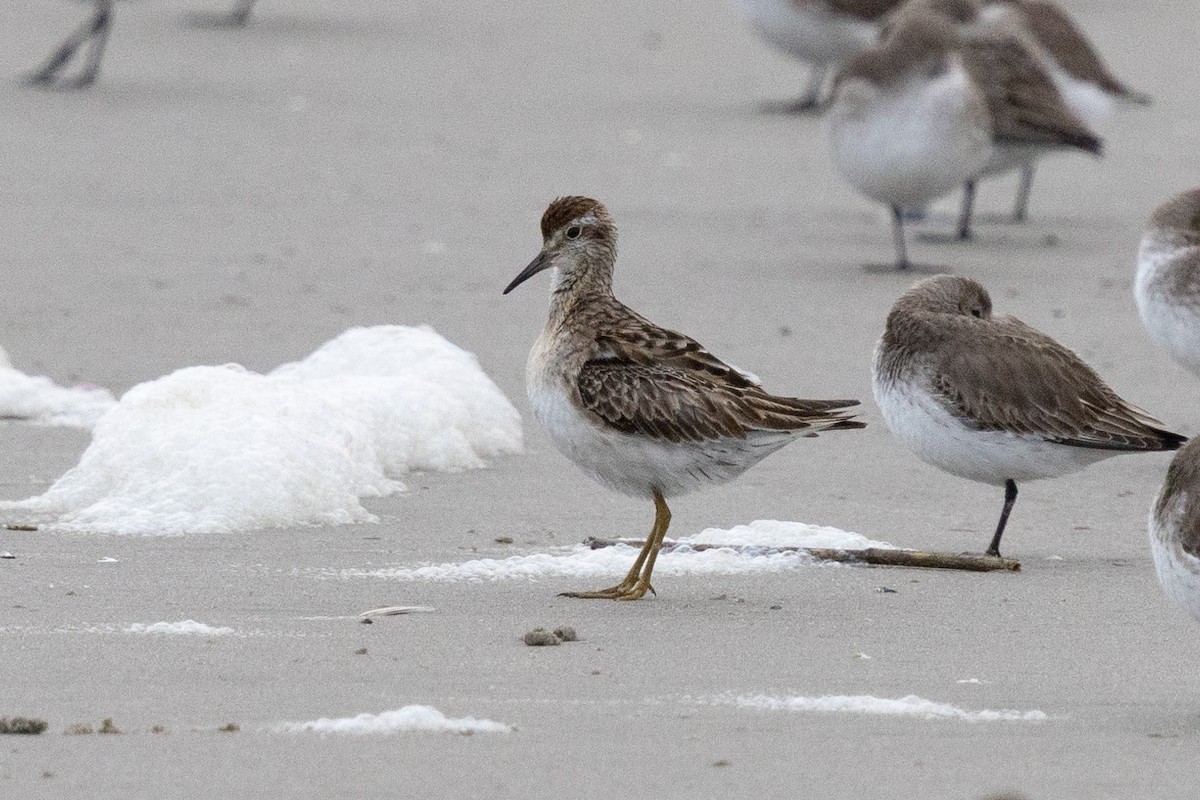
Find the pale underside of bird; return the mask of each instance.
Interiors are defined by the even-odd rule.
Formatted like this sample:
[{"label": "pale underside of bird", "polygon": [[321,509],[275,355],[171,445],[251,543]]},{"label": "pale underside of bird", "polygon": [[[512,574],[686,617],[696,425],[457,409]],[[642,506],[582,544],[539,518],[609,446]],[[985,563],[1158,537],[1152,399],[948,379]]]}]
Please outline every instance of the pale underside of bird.
[{"label": "pale underside of bird", "polygon": [[1121,453],[1175,450],[1186,440],[1142,410],[1122,399],[1072,351],[1011,316],[993,317],[990,297],[979,283],[959,276],[938,276],[917,284],[894,303],[875,354],[872,379],[875,399],[891,432],[923,461],[957,476],[1005,488],[1005,506],[986,552],[995,556],[1016,497],[1019,482],[1062,476]]},{"label": "pale underside of bird", "polygon": [[1154,341],[1166,349],[1176,362],[1200,377],[1200,188],[1177,194],[1156,209],[1142,237],[1138,253],[1134,295],[1142,322]]},{"label": "pale underside of bird", "polygon": [[831,73],[854,56],[872,45],[876,39],[880,17],[902,0],[739,0],[744,14],[754,29],[764,40],[781,51],[810,65],[809,81],[800,99],[786,108],[790,111],[801,112],[817,111],[823,107],[823,89]]},{"label": "pale underside of bird", "polygon": [[1186,609],[1196,621],[1200,621],[1200,439],[1189,442],[1178,452],[1168,469],[1167,475],[1149,515],[1148,525],[1151,550],[1159,582],[1167,596]]},{"label": "pale underside of bird", "polygon": [[542,217],[543,248],[537,257],[505,288],[506,293],[544,269],[552,272],[549,319],[529,354],[526,385],[533,413],[556,447],[590,477],[608,488],[655,501],[656,514],[653,528],[629,572],[619,584],[598,591],[566,593],[573,597],[633,600],[651,590],[650,577],[671,517],[665,498],[730,480],[797,437],[814,437],[818,432],[865,427],[841,409],[859,404],[852,400],[807,400],[771,395],[753,377],[719,360],[691,338],[657,326],[629,309],[612,295],[611,279],[616,253],[616,227],[604,206],[591,198],[565,197],[552,202]]},{"label": "pale underside of bird", "polygon": [[852,59],[838,76],[829,121],[829,140],[833,161],[840,174],[860,193],[891,208],[896,269],[911,269],[904,237],[904,211],[920,209],[979,173],[991,158],[993,131],[986,97],[967,66],[953,24],[933,14],[916,14],[903,18],[877,46]]},{"label": "pale underside of bird", "polygon": [[[73,89],[87,88],[94,84],[98,77],[105,49],[113,22],[115,0],[90,0],[93,10],[91,17],[70,33],[40,68],[26,76],[26,82],[33,85]],[[254,0],[234,0],[234,7],[228,15],[218,18],[219,23],[235,26],[245,26],[251,13]],[[62,72],[74,59],[79,50],[86,46],[87,50],[83,65],[73,76],[63,77]]]}]

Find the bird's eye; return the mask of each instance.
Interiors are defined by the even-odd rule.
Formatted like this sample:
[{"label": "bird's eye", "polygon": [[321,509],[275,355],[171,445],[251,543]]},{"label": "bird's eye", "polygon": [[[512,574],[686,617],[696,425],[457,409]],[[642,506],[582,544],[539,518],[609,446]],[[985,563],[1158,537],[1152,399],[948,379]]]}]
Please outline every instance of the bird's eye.
[{"label": "bird's eye", "polygon": [[582,232],[582,228],[579,226],[572,226],[567,229],[566,234],[567,239],[576,239],[580,236]]},{"label": "bird's eye", "polygon": [[982,318],[982,311],[979,307],[975,307],[970,310],[971,316],[978,318]]}]

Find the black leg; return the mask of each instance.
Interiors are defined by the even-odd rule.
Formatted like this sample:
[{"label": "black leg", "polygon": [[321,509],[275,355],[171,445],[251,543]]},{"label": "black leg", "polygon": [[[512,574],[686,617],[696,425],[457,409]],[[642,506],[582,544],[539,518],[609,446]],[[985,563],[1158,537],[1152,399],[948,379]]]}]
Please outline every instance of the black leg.
[{"label": "black leg", "polygon": [[254,0],[237,0],[236,4],[229,17],[229,21],[236,26],[244,26],[247,22],[251,13],[254,2]]},{"label": "black leg", "polygon": [[976,182],[972,179],[964,183],[962,203],[958,225],[957,238],[962,241],[971,239],[971,223],[976,190]]},{"label": "black leg", "polygon": [[1030,163],[1021,168],[1020,181],[1013,216],[1013,222],[1024,222],[1027,217],[1027,209],[1035,170],[1034,163]]},{"label": "black leg", "polygon": [[787,107],[787,111],[791,113],[806,113],[820,111],[822,108],[821,93],[829,67],[823,66],[813,66],[804,94],[799,100]]},{"label": "black leg", "polygon": [[98,72],[100,58],[111,22],[112,12],[112,0],[96,0],[93,18],[80,26],[66,39],[41,68],[28,77],[28,82],[35,84],[47,84],[53,82],[59,72],[72,58],[81,46],[95,37],[100,37],[98,45],[93,43],[89,65],[80,76],[70,83],[75,86],[86,86],[93,83]]},{"label": "black leg", "polygon": [[898,206],[893,205],[891,208],[892,213],[894,242],[896,255],[896,269],[901,270],[907,270],[912,267],[911,263],[908,259],[903,228],[903,210]]},{"label": "black leg", "polygon": [[72,83],[76,87],[82,88],[92,85],[98,76],[111,25],[112,11],[112,0],[102,0],[101,4],[103,8],[94,20],[93,29],[89,51],[87,64],[80,74]]},{"label": "black leg", "polygon": [[1016,483],[1011,479],[1007,479],[1005,483],[1005,500],[1002,512],[995,532],[986,555],[1000,557],[999,545],[1010,513],[1015,503],[1018,492]]}]

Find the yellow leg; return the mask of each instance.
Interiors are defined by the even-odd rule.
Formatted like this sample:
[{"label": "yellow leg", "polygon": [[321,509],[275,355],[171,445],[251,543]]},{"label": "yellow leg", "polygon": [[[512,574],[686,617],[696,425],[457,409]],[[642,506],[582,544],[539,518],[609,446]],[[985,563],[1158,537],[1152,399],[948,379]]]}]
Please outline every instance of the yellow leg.
[{"label": "yellow leg", "polygon": [[658,490],[654,490],[654,498],[656,514],[653,528],[633,565],[622,581],[614,586],[595,591],[581,592],[563,592],[560,596],[588,599],[635,600],[643,597],[647,590],[653,592],[650,580],[656,560],[671,519],[671,515],[664,498]]}]

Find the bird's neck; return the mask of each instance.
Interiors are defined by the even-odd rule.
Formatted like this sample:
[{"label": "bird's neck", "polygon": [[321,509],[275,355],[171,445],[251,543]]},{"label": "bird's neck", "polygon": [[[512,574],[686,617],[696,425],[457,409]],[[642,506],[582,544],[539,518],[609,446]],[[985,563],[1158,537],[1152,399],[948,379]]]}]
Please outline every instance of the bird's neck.
[{"label": "bird's neck", "polygon": [[612,289],[612,260],[598,258],[594,259],[579,259],[563,265],[554,267],[552,272],[550,309],[548,325],[556,329],[566,322],[583,306],[605,305],[614,300]]}]

